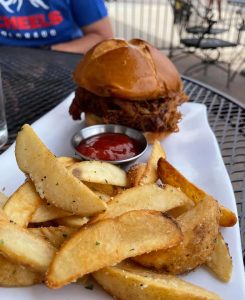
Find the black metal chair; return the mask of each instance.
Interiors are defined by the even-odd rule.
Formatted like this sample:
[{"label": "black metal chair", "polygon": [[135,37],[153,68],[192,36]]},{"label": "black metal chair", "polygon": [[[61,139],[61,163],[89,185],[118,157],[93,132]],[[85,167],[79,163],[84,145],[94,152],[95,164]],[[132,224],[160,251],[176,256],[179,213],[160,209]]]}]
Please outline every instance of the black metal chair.
[{"label": "black metal chair", "polygon": [[[213,21],[213,14],[212,9],[206,6],[199,0],[170,0],[170,3],[173,9],[174,13],[174,24],[181,24],[181,29],[185,28],[185,31],[191,34],[201,34],[206,32],[209,26],[208,22],[212,19]],[[217,26],[210,28],[210,34],[214,35],[223,33],[229,30],[229,27],[221,23]],[[190,24],[191,18],[194,14],[194,24]]]},{"label": "black metal chair", "polygon": [[[218,21],[214,20],[212,10],[211,10],[200,3],[188,0],[189,9],[187,10],[191,12],[188,23],[184,20],[179,19],[181,26],[179,27],[180,43],[182,46],[182,55],[191,54],[200,59],[200,62],[190,66],[184,72],[184,74],[192,74],[203,69],[205,75],[209,65],[213,65],[227,72],[227,88],[234,76],[231,71],[231,67],[238,55],[234,55],[228,62],[221,59],[221,53],[224,49],[231,48],[235,48],[239,45],[241,34],[241,25],[237,30],[237,38],[234,40],[226,40],[221,36],[230,29],[231,22],[230,21],[226,27],[223,22],[221,27],[217,25]],[[195,19],[195,23],[193,26],[190,21],[191,17]],[[185,9],[186,5],[181,7]],[[185,0],[177,0],[180,2]]]}]

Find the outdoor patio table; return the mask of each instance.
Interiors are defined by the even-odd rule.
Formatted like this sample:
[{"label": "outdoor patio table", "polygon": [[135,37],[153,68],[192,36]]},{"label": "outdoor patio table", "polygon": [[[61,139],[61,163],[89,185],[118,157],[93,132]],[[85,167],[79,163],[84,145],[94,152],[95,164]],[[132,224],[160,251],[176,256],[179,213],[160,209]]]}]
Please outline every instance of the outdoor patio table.
[{"label": "outdoor patio table", "polygon": [[[3,85],[6,102],[6,110],[9,134],[9,139],[7,144],[0,152],[1,153],[9,147],[14,142],[17,133],[21,126],[25,123],[31,124],[53,108],[71,93],[75,87],[71,75],[75,66],[81,58],[81,55],[71,54],[35,49],[24,49],[0,46],[0,66],[2,70]],[[232,183],[236,198],[238,211],[239,215],[243,253],[245,253],[245,171],[244,163],[245,161],[245,107],[236,100],[221,92],[211,87],[187,77],[183,77],[186,92],[189,96],[191,101],[199,103],[203,103],[207,106],[209,123],[216,136]]]}]

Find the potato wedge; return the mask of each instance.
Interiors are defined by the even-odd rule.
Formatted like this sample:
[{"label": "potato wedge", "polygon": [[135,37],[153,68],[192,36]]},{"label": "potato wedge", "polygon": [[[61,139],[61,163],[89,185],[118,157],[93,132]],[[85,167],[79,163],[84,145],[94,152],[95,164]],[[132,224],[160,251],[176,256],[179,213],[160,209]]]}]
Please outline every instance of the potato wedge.
[{"label": "potato wedge", "polygon": [[32,215],[36,210],[38,206],[42,203],[42,199],[40,197],[31,181],[29,180],[22,185],[10,196],[3,209],[9,220],[14,223],[22,227],[27,227],[32,217]]},{"label": "potato wedge", "polygon": [[2,220],[9,221],[6,215],[1,207],[0,208],[0,220]]},{"label": "potato wedge", "polygon": [[89,219],[90,218],[85,217],[73,216],[67,216],[69,217],[64,217],[56,220],[55,223],[59,224],[60,225],[66,226],[79,229],[80,228],[87,223],[88,223]]},{"label": "potato wedge", "polygon": [[170,275],[156,273],[152,271],[144,269],[130,263],[122,262],[116,266],[104,268],[94,273],[93,276],[98,283],[110,294],[117,299],[124,300],[132,299],[135,300],[207,300],[218,300],[222,299],[217,295],[202,288]]},{"label": "potato wedge", "polygon": [[0,219],[0,252],[11,261],[14,263],[18,263],[30,267],[34,270],[42,273],[46,271],[53,257],[55,252],[55,248],[42,238],[38,237],[30,232],[26,229],[13,224],[7,221]]},{"label": "potato wedge", "polygon": [[72,157],[58,157],[58,159],[57,157],[58,161],[62,163],[64,167],[68,168],[74,164],[79,162],[82,160]]},{"label": "potato wedge", "polygon": [[57,207],[66,210],[70,212],[87,216],[93,215],[106,209],[106,204],[101,200],[86,186],[83,183],[73,176],[70,173],[54,155],[48,150],[29,125],[24,125],[18,135],[16,141],[16,158],[19,168],[30,176],[40,196]]},{"label": "potato wedge", "polygon": [[[164,159],[161,158],[158,163],[158,172],[159,176],[163,183],[169,184],[173,186],[178,187],[192,200],[196,203],[205,198],[207,198],[208,194],[190,182],[179,172],[168,162]],[[237,218],[235,214],[227,208],[221,205],[220,206],[221,213],[219,222],[221,226],[228,227],[234,226],[237,222]]]},{"label": "potato wedge", "polygon": [[127,185],[127,179],[126,172],[122,169],[115,165],[106,162],[96,161],[81,161],[83,162],[76,163],[69,167],[69,171],[77,178],[82,181],[91,182],[102,184],[109,184],[117,186],[126,187]]},{"label": "potato wedge", "polygon": [[2,208],[4,206],[8,199],[8,197],[1,192],[0,193],[0,208]]},{"label": "potato wedge", "polygon": [[228,246],[225,242],[221,234],[219,234],[216,241],[214,250],[211,255],[208,259],[206,263],[206,264],[215,274],[219,279],[227,283],[230,279],[232,274],[232,259],[230,255]]},{"label": "potato wedge", "polygon": [[142,163],[143,164],[138,164],[134,165],[127,171],[127,175],[128,183],[129,187],[134,187],[139,185],[140,183],[141,178],[142,178],[146,168],[146,164]]},{"label": "potato wedge", "polygon": [[222,205],[220,205],[221,214],[220,216],[220,220],[219,222],[220,226],[226,227],[230,227],[234,226],[237,222],[237,218],[235,214],[230,210]]},{"label": "potato wedge", "polygon": [[111,196],[108,195],[97,191],[93,191],[98,197],[106,203],[110,201],[111,197]]},{"label": "potato wedge", "polygon": [[205,192],[190,182],[165,159],[161,158],[158,163],[158,171],[159,177],[162,181],[163,183],[172,185],[173,186],[178,187],[196,204],[207,196]]},{"label": "potato wedge", "polygon": [[157,251],[134,258],[135,261],[145,266],[163,270],[171,274],[181,274],[192,270],[198,266],[205,263],[212,253],[215,246],[215,242],[219,232],[219,217],[220,213],[218,203],[213,198],[209,197],[201,201],[193,208],[180,216],[176,220],[182,230],[184,239],[182,243],[170,249]]},{"label": "potato wedge", "polygon": [[193,208],[195,205],[193,201],[187,197],[188,200],[187,200],[186,204],[185,204],[181,206],[176,207],[168,211],[168,215],[169,215],[174,218],[176,218]]},{"label": "potato wedge", "polygon": [[154,183],[158,180],[158,176],[157,167],[158,161],[161,157],[165,159],[166,155],[162,147],[160,142],[157,140],[155,140],[153,145],[149,160],[148,161],[145,170],[139,183],[141,185]]},{"label": "potato wedge", "polygon": [[[48,203],[44,200],[40,198],[41,199],[41,203],[37,208],[32,217],[30,221],[32,223],[40,223],[45,222],[59,218],[60,218],[72,215],[72,213],[66,211],[56,207]],[[58,157],[57,159],[67,168],[74,164],[75,163],[80,162],[80,160],[72,157]]]},{"label": "potato wedge", "polygon": [[45,239],[51,243],[55,248],[59,249],[65,240],[69,239],[72,234],[77,231],[75,228],[71,228],[66,226],[50,227],[31,228],[27,229],[30,230],[28,231],[40,237]]},{"label": "potato wedge", "polygon": [[188,203],[188,199],[186,195],[181,191],[175,188],[168,185],[164,187],[160,187],[155,184],[147,184],[149,185],[139,186],[128,189],[114,197],[108,204],[107,210],[92,219],[91,223],[97,222],[97,221],[105,219],[112,218],[119,216],[126,212],[136,210],[153,210],[157,211],[164,212],[177,207],[182,206]]},{"label": "potato wedge", "polygon": [[158,212],[146,211],[132,211],[114,219],[109,219],[90,225],[83,227],[79,232],[74,234],[61,248],[54,258],[47,274],[47,285],[51,288],[59,288],[69,283],[86,274],[96,271],[101,268],[115,264],[129,257],[159,249],[168,248],[178,244],[182,239],[182,234],[177,224],[169,218]]},{"label": "potato wedge", "polygon": [[45,200],[41,199],[42,201],[42,203],[38,206],[36,210],[33,214],[30,221],[32,223],[41,223],[53,220],[64,217],[70,216],[73,214],[71,213],[56,207],[46,202]]},{"label": "potato wedge", "polygon": [[40,283],[44,280],[44,276],[41,274],[37,272],[35,272],[25,267],[18,264],[15,264],[9,261],[4,257],[0,254],[0,286],[3,287],[15,287],[28,286]]},{"label": "potato wedge", "polygon": [[123,191],[124,189],[121,187],[116,186],[108,184],[102,184],[90,182],[84,182],[84,184],[88,186],[92,191],[101,193],[105,194],[109,196],[114,196]]}]

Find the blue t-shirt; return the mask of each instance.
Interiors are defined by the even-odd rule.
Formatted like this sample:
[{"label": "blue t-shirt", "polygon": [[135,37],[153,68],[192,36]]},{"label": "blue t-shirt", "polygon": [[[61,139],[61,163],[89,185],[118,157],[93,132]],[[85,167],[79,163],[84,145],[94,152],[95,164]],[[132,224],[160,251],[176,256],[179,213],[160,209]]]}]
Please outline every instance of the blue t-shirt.
[{"label": "blue t-shirt", "polygon": [[82,36],[82,32],[81,27],[91,24],[107,16],[107,11],[103,0],[0,0],[0,44],[16,46],[37,47],[45,45],[49,45],[72,40]]}]

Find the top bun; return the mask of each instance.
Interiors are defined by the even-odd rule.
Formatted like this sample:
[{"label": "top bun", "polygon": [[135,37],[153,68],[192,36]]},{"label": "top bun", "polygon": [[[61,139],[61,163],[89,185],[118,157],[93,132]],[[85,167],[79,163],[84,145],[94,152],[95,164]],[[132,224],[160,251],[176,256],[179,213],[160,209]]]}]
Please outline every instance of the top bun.
[{"label": "top bun", "polygon": [[99,96],[104,97],[115,97],[124,98],[128,100],[151,100],[182,92],[182,84],[179,73],[171,61],[163,54],[147,42],[139,39],[135,39],[128,41],[117,39],[110,39],[102,42],[91,49],[80,62],[76,68],[74,74],[74,80],[78,85]]}]

